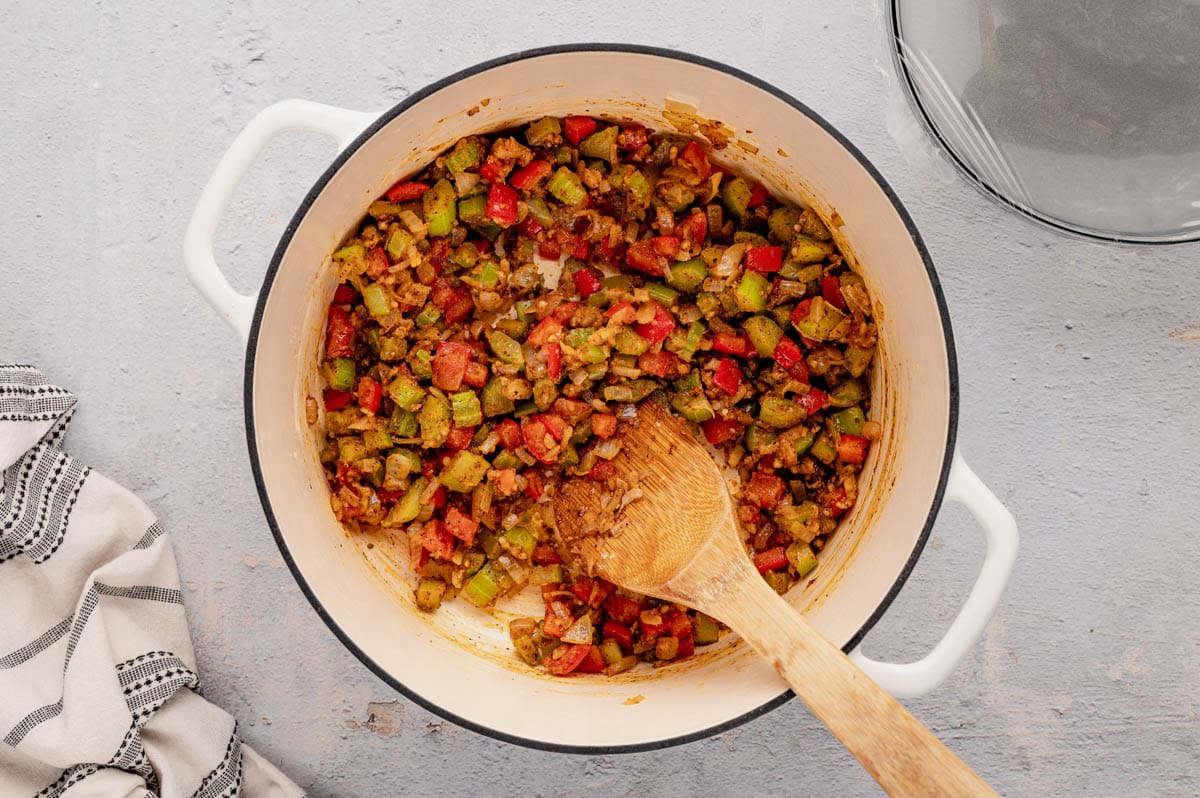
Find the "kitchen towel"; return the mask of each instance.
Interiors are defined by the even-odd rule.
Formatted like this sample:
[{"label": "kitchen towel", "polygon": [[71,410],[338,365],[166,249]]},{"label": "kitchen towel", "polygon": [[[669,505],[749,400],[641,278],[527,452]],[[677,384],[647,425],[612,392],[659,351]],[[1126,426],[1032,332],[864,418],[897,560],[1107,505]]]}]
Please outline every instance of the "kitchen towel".
[{"label": "kitchen towel", "polygon": [[240,741],[236,723],[229,714],[202,698],[173,552],[167,536],[146,506],[132,494],[64,453],[60,447],[76,405],[76,396],[50,383],[32,366],[0,366],[0,644],[0,796],[117,796],[293,798],[304,792]]}]

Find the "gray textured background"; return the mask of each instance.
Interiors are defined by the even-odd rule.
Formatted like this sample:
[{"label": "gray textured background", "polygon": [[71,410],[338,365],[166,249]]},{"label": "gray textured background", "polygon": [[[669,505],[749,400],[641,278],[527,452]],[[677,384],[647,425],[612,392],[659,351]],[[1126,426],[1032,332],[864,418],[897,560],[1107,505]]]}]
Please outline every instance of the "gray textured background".
[{"label": "gray textured background", "polygon": [[[497,4],[405,3],[347,5],[335,12],[310,2],[151,3],[6,4],[0,34],[0,177],[0,359],[34,363],[82,398],[68,448],[148,500],[174,536],[207,695],[235,713],[248,740],[318,796],[417,795],[736,794],[874,795],[877,788],[796,702],[713,739],[655,753],[588,758],[535,752],[492,741],[439,720],[396,694],[345,652],[312,611],[281,562],[262,517],[245,454],[240,395],[242,356],[234,337],[184,281],[180,252],[183,230],[200,188],[235,132],[262,106],[292,95],[366,110],[385,107],[435,79],[486,58],[534,46],[580,40],[631,41],[690,50],[746,69],[804,100],[856,142],[898,191],[921,229],[942,277],[957,335],[962,381],[961,451],[1019,518],[1024,546],[1007,598],[977,649],[940,690],[908,707],[1007,795],[1195,795],[1200,790],[1198,701],[1197,464],[1200,316],[1195,246],[1141,250],[1104,247],[1056,237],[1001,211],[959,179],[924,146],[891,75],[878,11],[868,5],[823,13],[819,3],[738,3],[736,11],[698,11],[694,2],[618,11],[594,2],[488,20]],[[220,232],[220,258],[243,291],[255,286],[293,208],[332,155],[332,144],[299,134],[277,139],[248,178]],[[875,657],[912,658],[927,650],[954,615],[982,557],[982,537],[959,508],[948,507],[907,588],[866,644]]]}]

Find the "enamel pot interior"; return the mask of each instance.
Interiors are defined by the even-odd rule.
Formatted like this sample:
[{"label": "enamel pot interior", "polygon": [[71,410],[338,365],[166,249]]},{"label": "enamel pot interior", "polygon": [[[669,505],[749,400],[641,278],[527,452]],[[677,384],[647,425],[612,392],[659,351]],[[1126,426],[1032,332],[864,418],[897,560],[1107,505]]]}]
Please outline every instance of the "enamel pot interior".
[{"label": "enamel pot interior", "polygon": [[718,158],[762,180],[771,190],[816,207],[833,224],[840,242],[865,278],[878,306],[881,348],[873,379],[873,414],[887,431],[866,462],[860,500],[823,553],[813,579],[787,596],[829,639],[840,645],[854,645],[890,602],[919,553],[941,496],[952,441],[955,406],[949,327],[934,276],[911,223],[878,175],[848,143],[799,103],[745,75],[712,63],[659,51],[587,48],[544,51],[485,64],[421,92],[387,113],[340,157],[313,189],[280,243],[262,291],[248,350],[246,401],[251,457],[266,511],[285,557],[314,606],[346,645],[381,677],[424,705],[468,727],[512,741],[557,749],[628,750],[693,739],[753,716],[787,699],[780,677],[730,634],[689,662],[658,670],[642,667],[620,677],[553,678],[520,664],[512,653],[505,625],[513,613],[541,614],[540,601],[530,590],[491,615],[454,600],[430,616],[414,609],[405,539],[360,541],[347,536],[332,514],[314,436],[305,421],[304,397],[319,394],[316,373],[324,314],[336,283],[329,253],[358,225],[369,203],[397,179],[417,171],[449,143],[469,133],[499,129],[547,115],[588,114],[638,121],[656,129],[668,127],[663,111],[689,105],[702,117],[725,123],[735,139]]}]

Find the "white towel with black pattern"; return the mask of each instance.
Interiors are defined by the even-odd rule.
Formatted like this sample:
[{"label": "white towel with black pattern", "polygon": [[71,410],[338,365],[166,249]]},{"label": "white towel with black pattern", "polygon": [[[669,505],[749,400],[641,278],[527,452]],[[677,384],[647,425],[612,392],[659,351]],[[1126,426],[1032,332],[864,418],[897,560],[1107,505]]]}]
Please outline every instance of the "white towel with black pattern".
[{"label": "white towel with black pattern", "polygon": [[0,366],[0,636],[0,796],[131,796],[215,798],[238,796],[290,798],[304,793],[239,739],[234,718],[202,698],[172,548],[149,509],[132,494],[63,453],[60,446],[77,401],[71,393],[52,385],[31,366]]}]

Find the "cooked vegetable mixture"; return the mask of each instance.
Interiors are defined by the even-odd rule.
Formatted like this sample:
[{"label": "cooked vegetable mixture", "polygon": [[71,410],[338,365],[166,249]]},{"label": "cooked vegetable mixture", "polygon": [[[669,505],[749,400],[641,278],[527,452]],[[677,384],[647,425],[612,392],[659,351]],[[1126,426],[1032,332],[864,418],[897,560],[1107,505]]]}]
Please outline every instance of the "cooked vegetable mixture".
[{"label": "cooked vegetable mixture", "polygon": [[[323,450],[335,514],[352,532],[370,535],[389,528],[409,535],[418,607],[430,611],[455,594],[482,608],[531,584],[543,592],[545,617],[516,619],[509,626],[518,656],[555,674],[624,672],[642,661],[661,663],[682,659],[719,639],[723,627],[702,613],[626,592],[570,568],[557,544],[551,504],[559,480],[580,477],[601,481],[618,496],[637,492],[613,477],[619,426],[644,400],[664,403],[690,422],[741,476],[738,515],[754,563],[771,586],[781,593],[812,572],[827,537],[856,499],[858,474],[881,425],[866,418],[870,403],[867,374],[877,343],[864,281],[848,268],[816,213],[779,202],[762,187],[713,164],[704,145],[691,138],[579,116],[541,119],[520,130],[463,138],[419,175],[394,185],[375,203],[355,236],[333,254],[341,278],[329,310],[325,344],[323,405],[327,444]],[[309,421],[318,423],[321,407],[309,398]]]}]

